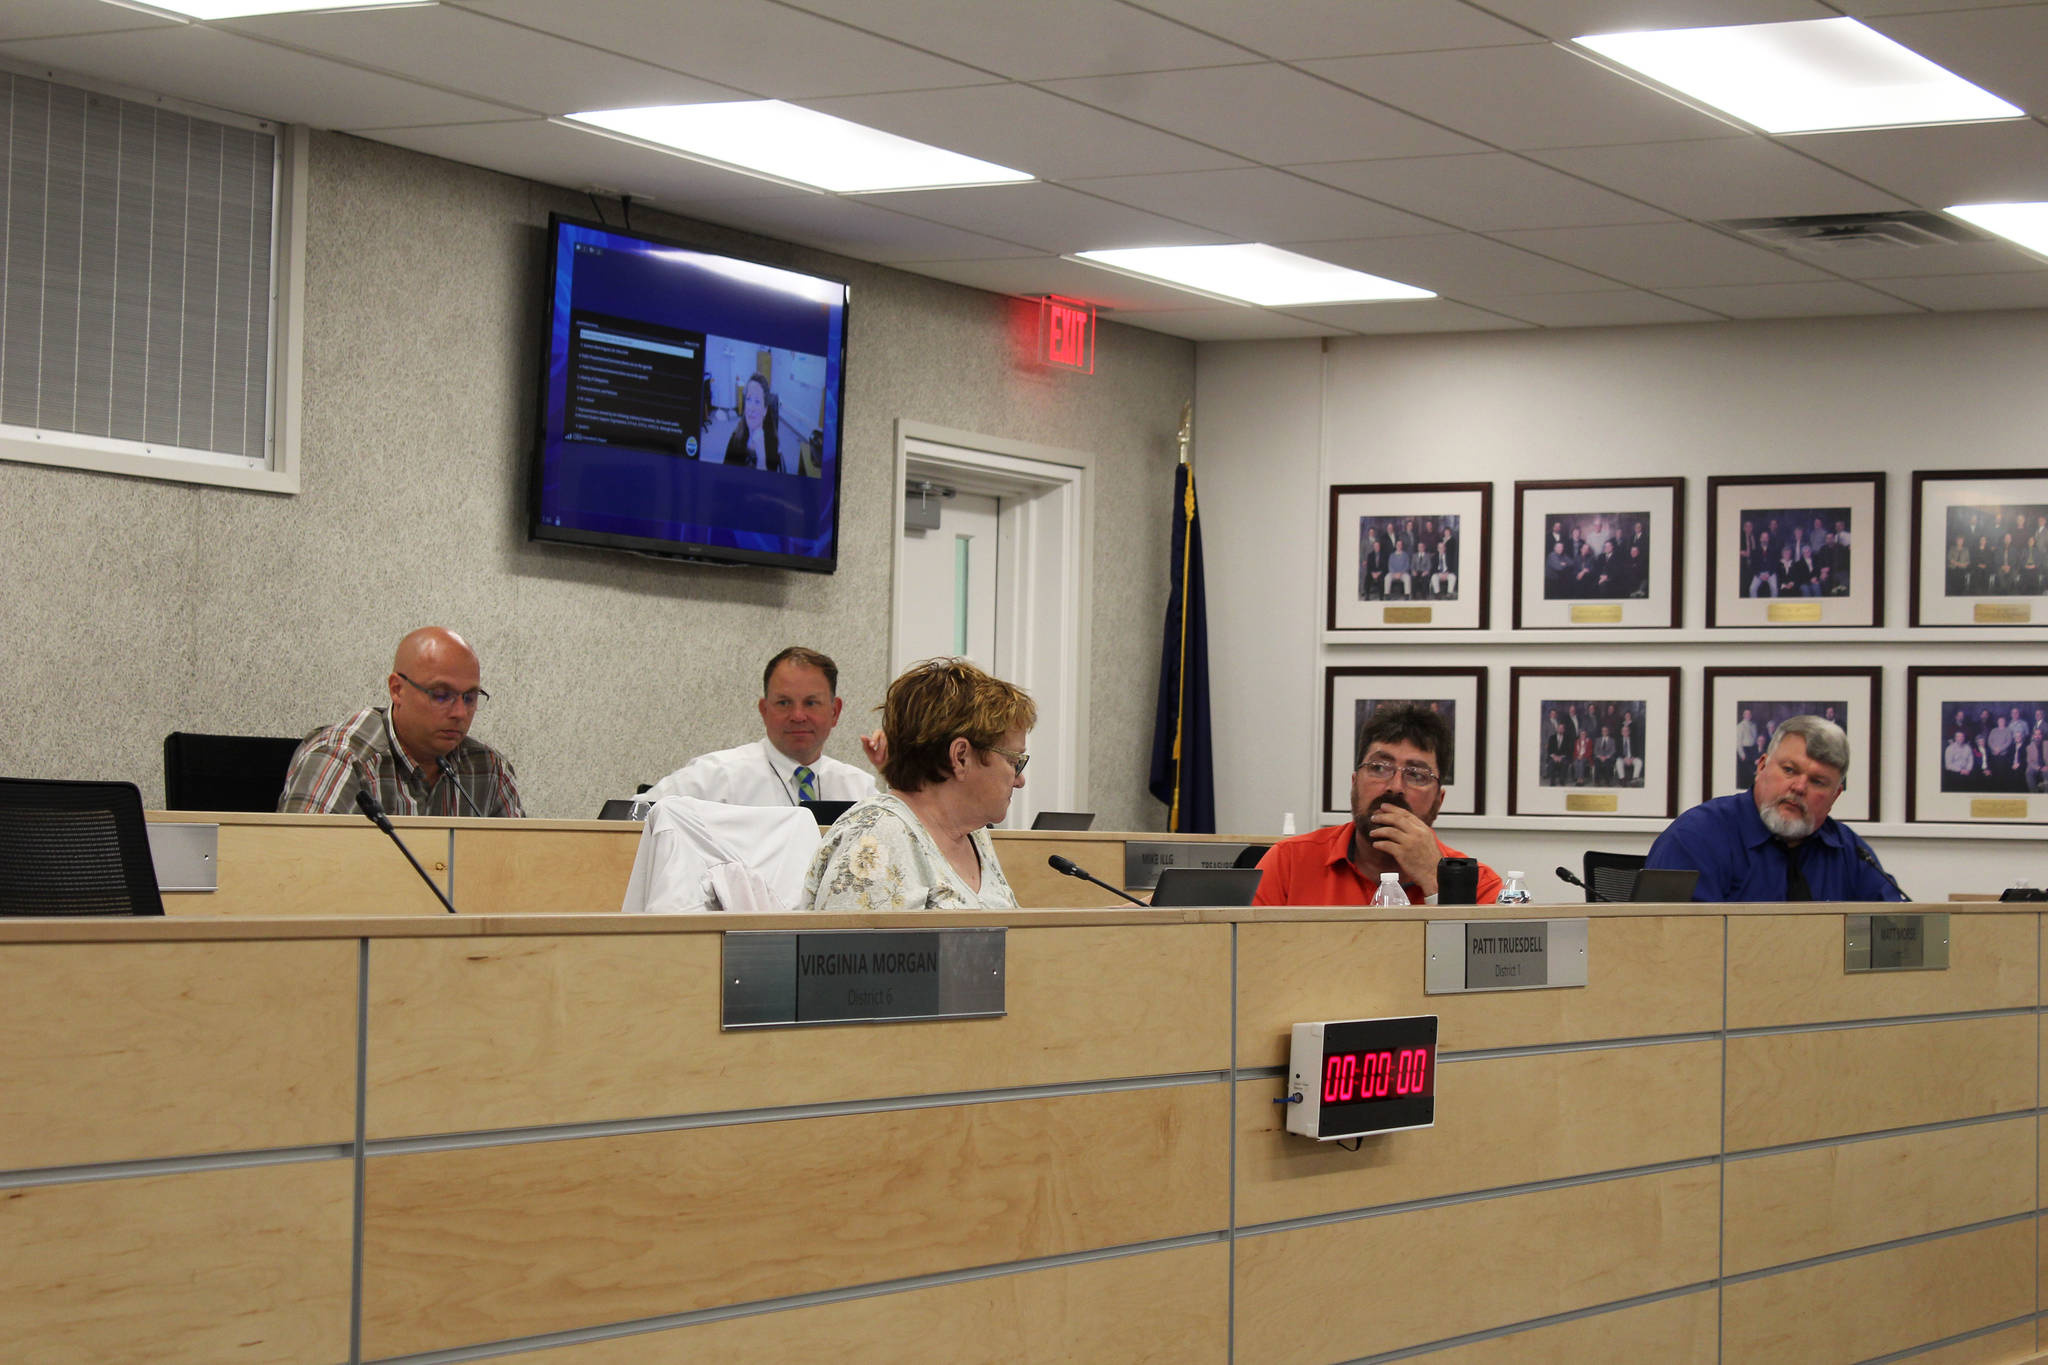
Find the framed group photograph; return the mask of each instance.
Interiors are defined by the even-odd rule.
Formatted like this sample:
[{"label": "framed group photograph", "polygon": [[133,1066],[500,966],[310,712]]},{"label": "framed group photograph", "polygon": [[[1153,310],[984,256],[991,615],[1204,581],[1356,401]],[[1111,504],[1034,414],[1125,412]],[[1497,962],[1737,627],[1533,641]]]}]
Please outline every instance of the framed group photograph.
[{"label": "framed group photograph", "polygon": [[1515,483],[1515,628],[1671,628],[1679,625],[1684,523],[1683,478],[1636,480],[1522,481]]},{"label": "framed group photograph", "polygon": [[1706,624],[1711,627],[1874,627],[1883,625],[1884,473],[1874,472],[1814,477],[1796,475],[1712,477],[1708,480]]},{"label": "framed group photograph", "polygon": [[1911,577],[1911,624],[1915,626],[2024,626],[2048,624],[2048,468],[1916,473],[1913,477],[1913,563]]},{"label": "framed group photograph", "polygon": [[1487,671],[1484,667],[1334,667],[1325,669],[1323,782],[1325,795],[1323,814],[1331,821],[1351,816],[1350,781],[1359,759],[1358,742],[1365,723],[1379,707],[1398,701],[1426,705],[1444,715],[1452,736],[1449,752],[1437,755],[1444,792],[1443,814],[1483,814],[1485,802]]},{"label": "framed group photograph", "polygon": [[1836,817],[1860,823],[1876,818],[1881,754],[1880,742],[1881,670],[1875,666],[1706,668],[1703,677],[1705,727],[1702,800],[1752,789],[1758,759],[1763,756],[1778,725],[1796,715],[1815,715],[1841,726],[1849,739],[1851,760],[1843,791],[1832,810]]},{"label": "framed group photograph", "polygon": [[2017,666],[1992,667],[1928,666],[1908,669],[1907,814],[1908,821],[1974,823],[2048,823],[2048,668]]},{"label": "framed group photograph", "polygon": [[1679,746],[1677,736],[1679,671],[1674,668],[1567,669],[1517,668],[1511,670],[1509,814],[1670,817],[1675,813]]},{"label": "framed group photograph", "polygon": [[1491,485],[1486,483],[1348,485],[1331,487],[1327,627],[1330,631],[1364,631],[1389,629],[1484,630],[1489,620]]}]

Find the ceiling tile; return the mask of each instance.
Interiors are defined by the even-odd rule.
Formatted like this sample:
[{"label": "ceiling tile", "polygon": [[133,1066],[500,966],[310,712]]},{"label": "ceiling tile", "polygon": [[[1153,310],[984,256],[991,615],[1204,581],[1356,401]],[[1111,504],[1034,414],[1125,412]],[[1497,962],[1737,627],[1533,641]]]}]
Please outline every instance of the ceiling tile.
[{"label": "ceiling tile", "polygon": [[1964,203],[2048,199],[2048,128],[2026,119],[1991,123],[1814,134],[1787,139],[1787,144],[1924,207],[1937,208]]},{"label": "ceiling tile", "polygon": [[1911,208],[1911,204],[1759,136],[1621,146],[1569,148],[1530,152],[1532,158],[1685,217],[1699,220],[1843,213],[1885,212]]},{"label": "ceiling tile", "polygon": [[170,30],[135,30],[91,36],[0,43],[0,54],[94,75],[157,93],[261,118],[331,129],[349,129],[380,123],[439,123],[518,117],[518,111],[289,51],[198,24]]},{"label": "ceiling tile", "polygon": [[533,112],[556,115],[585,110],[741,98],[739,91],[449,6],[431,5],[382,10],[355,10],[262,16],[217,27],[505,103]]},{"label": "ceiling tile", "polygon": [[1194,341],[1288,340],[1351,335],[1348,330],[1328,323],[1313,322],[1255,308],[1162,311],[1116,314],[1114,321]]},{"label": "ceiling tile", "polygon": [[1048,83],[1048,88],[1146,124],[1273,165],[1484,150],[1469,140],[1289,68],[1263,64]]},{"label": "ceiling tile", "polygon": [[1936,311],[1952,311],[2048,308],[2048,270],[2034,273],[1912,278],[1887,280],[1883,287],[1888,291]]},{"label": "ceiling tile", "polygon": [[1778,254],[1694,224],[1676,223],[1499,233],[1500,239],[1643,288],[1785,282],[1826,278],[1822,272]]},{"label": "ceiling tile", "polygon": [[1843,11],[1859,18],[1912,13],[1949,12],[2048,3],[2048,0],[1831,0]]},{"label": "ceiling tile", "polygon": [[1309,320],[1333,322],[1353,332],[1369,335],[1485,330],[1517,330],[1528,326],[1519,320],[1445,299],[1426,299],[1338,305],[1308,309],[1289,310],[1289,315]]},{"label": "ceiling tile", "polygon": [[1279,60],[1431,50],[1538,41],[1536,35],[1492,17],[1475,7],[1443,0],[1376,0],[1364,5],[1355,0],[1292,0],[1285,4],[1253,5],[1240,0],[1133,0],[1144,7]]},{"label": "ceiling tile", "polygon": [[1838,316],[1920,312],[1914,305],[1847,281],[1815,282],[1669,289],[1669,296],[1738,319]]},{"label": "ceiling tile", "polygon": [[1073,182],[1075,188],[1139,208],[1204,226],[1245,241],[1305,240],[1367,237],[1430,232],[1433,223],[1278,170],[1260,168],[1091,179]]},{"label": "ceiling tile", "polygon": [[1089,176],[1214,169],[1244,165],[1240,158],[1041,90],[1019,84],[993,84],[923,91],[806,101],[808,106],[844,119],[1057,180]]},{"label": "ceiling tile", "polygon": [[677,212],[690,213],[697,202],[785,197],[824,198],[676,156],[660,154],[608,137],[540,120],[378,130],[365,136],[425,153],[579,191],[596,187],[602,192],[657,202]]},{"label": "ceiling tile", "polygon": [[934,261],[906,263],[905,270],[989,291],[1023,297],[1057,294],[1095,304],[1100,309],[1120,311],[1187,310],[1191,304],[1220,307],[1189,293],[1057,257],[1040,257],[1014,260]]},{"label": "ceiling tile", "polygon": [[0,6],[0,41],[115,31],[125,29],[174,27],[181,26],[183,21],[104,3],[100,0],[9,0],[5,6]]},{"label": "ceiling tile", "polygon": [[679,210],[714,222],[864,260],[891,264],[910,260],[1006,258],[1039,258],[1030,248],[897,213],[877,203],[854,203],[815,194],[768,200],[733,200],[681,206]]},{"label": "ceiling tile", "polygon": [[1810,259],[1836,275],[1863,280],[1953,275],[2020,273],[2035,270],[2048,270],[2048,264],[2003,239],[1950,245],[1814,254]]},{"label": "ceiling tile", "polygon": [[1664,221],[1668,214],[1509,152],[1472,155],[1332,163],[1299,168],[1298,173],[1458,227],[1481,231]]},{"label": "ceiling tile", "polygon": [[1724,321],[1721,316],[1656,295],[1634,290],[1610,290],[1606,291],[1531,295],[1480,300],[1485,306],[1541,327],[1626,326]]},{"label": "ceiling tile", "polygon": [[1559,40],[1594,34],[1632,30],[1734,25],[1836,17],[1837,11],[1814,0],[1486,0],[1486,7],[1501,18]]},{"label": "ceiling tile", "polygon": [[793,99],[987,82],[990,74],[766,0],[721,0],[715,9],[693,13],[665,0],[614,0],[563,4],[561,0],[460,0],[463,7],[743,90],[754,96]]},{"label": "ceiling tile", "polygon": [[1505,294],[1597,290],[1613,283],[1581,269],[1485,238],[1463,234],[1438,234],[1357,242],[1301,244],[1299,251],[1436,292],[1460,298]]},{"label": "ceiling tile", "polygon": [[1019,80],[1041,80],[1244,62],[1250,54],[1241,48],[1115,0],[1034,0],[1011,22],[993,21],[989,7],[954,0],[792,0],[806,9],[951,59]]},{"label": "ceiling tile", "polygon": [[1406,111],[1501,148],[1514,149],[1731,136],[1730,125],[1553,45],[1533,45],[1304,62],[1303,68]]},{"label": "ceiling tile", "polygon": [[2036,114],[2048,113],[2048,69],[2044,69],[2043,54],[2048,52],[2048,5],[2023,5],[1934,15],[1911,14],[1871,19],[1872,27],[1958,75]]},{"label": "ceiling tile", "polygon": [[888,208],[1001,239],[1020,242],[1052,255],[1119,247],[1218,243],[1227,239],[1219,233],[1183,224],[1055,185],[1037,183],[851,197],[850,202],[885,202]]}]

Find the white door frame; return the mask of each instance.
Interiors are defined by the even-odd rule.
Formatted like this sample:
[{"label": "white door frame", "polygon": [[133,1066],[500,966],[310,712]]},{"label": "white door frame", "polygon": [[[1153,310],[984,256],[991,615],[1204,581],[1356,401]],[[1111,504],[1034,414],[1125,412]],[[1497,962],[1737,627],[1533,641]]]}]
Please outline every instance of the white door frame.
[{"label": "white door frame", "polygon": [[1052,768],[1064,775],[1052,789],[1026,784],[1022,811],[1013,809],[1013,819],[1043,809],[1088,809],[1090,786],[1089,757],[1095,456],[1089,452],[1055,448],[901,419],[896,422],[891,551],[890,658],[895,661],[895,601],[903,573],[904,491],[913,477],[936,478],[965,491],[995,495],[1003,502],[998,645],[1007,678],[1030,691],[1043,707],[1055,704],[1069,721],[1051,745],[1060,759]]}]

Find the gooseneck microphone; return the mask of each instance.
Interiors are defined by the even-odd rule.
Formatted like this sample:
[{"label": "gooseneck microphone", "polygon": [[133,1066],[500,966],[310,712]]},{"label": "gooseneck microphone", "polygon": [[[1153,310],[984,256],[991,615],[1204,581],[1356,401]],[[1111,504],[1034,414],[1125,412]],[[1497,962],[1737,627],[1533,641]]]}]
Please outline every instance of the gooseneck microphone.
[{"label": "gooseneck microphone", "polygon": [[1554,869],[1556,874],[1561,880],[1586,892],[1589,901],[1612,903],[1610,899],[1588,885],[1565,867],[1559,866]]},{"label": "gooseneck microphone", "polygon": [[368,786],[359,787],[356,797],[356,804],[359,810],[390,838],[396,844],[414,869],[450,914],[457,913],[456,908],[401,840],[373,791]]},{"label": "gooseneck microphone", "polygon": [[1894,877],[1881,864],[1874,853],[1861,837],[1852,833],[1852,838],[1857,851],[1862,860],[1878,871],[1899,895],[1902,901],[1910,903],[1912,899],[1903,889]]},{"label": "gooseneck microphone", "polygon": [[1068,876],[1083,880],[1105,889],[1135,905],[1146,906],[1146,902],[1094,876],[1069,859],[1059,855],[1050,855],[1047,864],[1056,871]]}]

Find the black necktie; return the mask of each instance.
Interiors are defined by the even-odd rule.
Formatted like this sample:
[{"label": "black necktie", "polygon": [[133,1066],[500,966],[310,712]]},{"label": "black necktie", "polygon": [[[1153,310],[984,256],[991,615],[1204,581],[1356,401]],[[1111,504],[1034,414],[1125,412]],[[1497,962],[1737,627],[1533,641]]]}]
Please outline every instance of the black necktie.
[{"label": "black necktie", "polygon": [[1780,841],[1786,856],[1786,901],[1812,901],[1812,894],[1801,867],[1805,847],[1803,842],[1793,844]]}]

